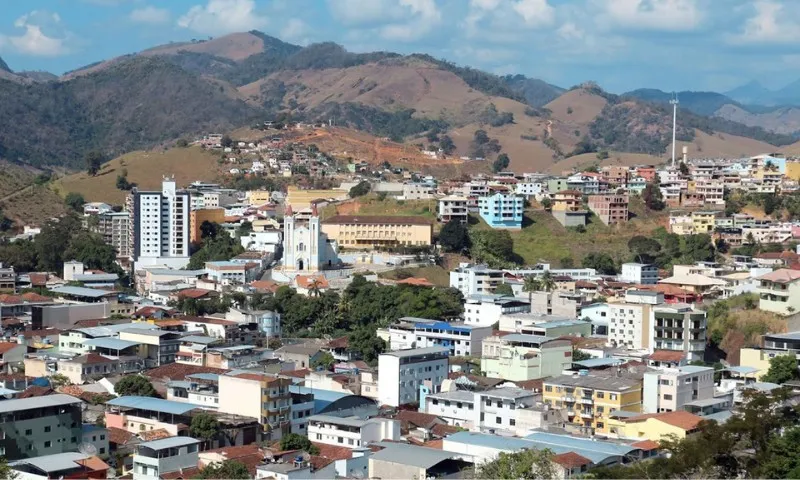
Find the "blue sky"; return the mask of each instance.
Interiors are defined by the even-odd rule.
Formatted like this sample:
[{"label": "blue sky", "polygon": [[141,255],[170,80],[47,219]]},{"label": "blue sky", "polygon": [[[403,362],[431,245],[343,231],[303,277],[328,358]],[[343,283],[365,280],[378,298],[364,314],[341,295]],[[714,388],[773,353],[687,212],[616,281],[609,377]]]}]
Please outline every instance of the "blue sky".
[{"label": "blue sky", "polygon": [[44,70],[61,73],[90,63],[164,43],[257,29],[298,45],[332,40],[354,51],[390,50],[403,53],[422,52],[500,74],[521,73],[567,87],[591,79],[613,92],[642,87],[724,91],[756,78],[772,89],[800,79],[800,0],[25,0],[0,0],[0,56],[15,70]]}]

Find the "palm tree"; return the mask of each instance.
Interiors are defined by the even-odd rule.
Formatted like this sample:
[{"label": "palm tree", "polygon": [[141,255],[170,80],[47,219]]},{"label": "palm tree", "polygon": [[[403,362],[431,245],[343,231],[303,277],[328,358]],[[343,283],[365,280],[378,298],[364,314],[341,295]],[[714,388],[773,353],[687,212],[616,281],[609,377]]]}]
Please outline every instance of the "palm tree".
[{"label": "palm tree", "polygon": [[319,297],[321,294],[321,283],[319,279],[315,278],[310,281],[309,289],[308,287],[308,289],[310,296],[315,297]]},{"label": "palm tree", "polygon": [[549,270],[544,272],[540,280],[541,286],[542,289],[547,292],[550,292],[556,288],[556,283],[553,277],[551,272]]},{"label": "palm tree", "polygon": [[532,292],[541,290],[541,281],[534,275],[527,275],[524,277],[524,281],[522,290],[529,293],[529,303],[532,303]]}]

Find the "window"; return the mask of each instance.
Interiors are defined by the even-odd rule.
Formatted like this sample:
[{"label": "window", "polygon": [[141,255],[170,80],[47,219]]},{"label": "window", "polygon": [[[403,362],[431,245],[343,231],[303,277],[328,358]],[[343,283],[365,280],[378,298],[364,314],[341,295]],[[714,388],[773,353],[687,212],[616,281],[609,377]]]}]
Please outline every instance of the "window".
[{"label": "window", "polygon": [[491,400],[487,398],[485,401],[485,405],[490,407],[491,405]]},{"label": "window", "polygon": [[433,405],[438,405],[438,401],[437,399],[433,399],[432,402]]},{"label": "window", "polygon": [[502,406],[502,402],[501,400],[497,400],[496,403],[496,407],[498,408],[502,408],[503,404]]},{"label": "window", "polygon": [[51,441],[45,441],[44,444],[44,448],[50,448],[52,444]]},{"label": "window", "polygon": [[322,439],[322,435],[318,433],[317,435],[316,433],[316,436],[317,440],[321,440]]},{"label": "window", "polygon": [[664,400],[672,400],[673,398],[674,397],[670,394],[664,394]]},{"label": "window", "polygon": [[552,392],[552,386],[548,385],[546,386],[545,387],[545,391],[548,392]]},{"label": "window", "polygon": [[510,419],[510,426],[515,426],[516,422],[515,419]]},{"label": "window", "polygon": [[602,422],[597,422],[596,424],[596,428],[599,429],[605,428],[604,427],[604,423]]},{"label": "window", "polygon": [[605,398],[604,397],[604,392],[596,392],[596,398],[601,399]]},{"label": "window", "polygon": [[30,429],[26,429],[25,431],[25,435],[28,436],[32,435],[32,430]]},{"label": "window", "polygon": [[480,415],[480,421],[483,422],[485,418],[485,414],[482,412]]},{"label": "window", "polygon": [[337,437],[337,442],[339,443],[343,443],[343,437]]},{"label": "window", "polygon": [[496,417],[496,422],[497,424],[501,424],[502,422],[502,418],[499,416]]}]

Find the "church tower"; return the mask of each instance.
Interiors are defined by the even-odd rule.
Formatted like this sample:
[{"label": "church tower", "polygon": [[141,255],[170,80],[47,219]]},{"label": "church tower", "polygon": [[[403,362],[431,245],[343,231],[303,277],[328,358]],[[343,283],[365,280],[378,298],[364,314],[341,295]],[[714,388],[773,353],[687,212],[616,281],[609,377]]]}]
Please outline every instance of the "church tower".
[{"label": "church tower", "polygon": [[320,246],[319,244],[321,235],[320,228],[320,221],[317,209],[316,204],[312,204],[311,216],[309,220],[309,270],[314,271],[320,271]]},{"label": "church tower", "polygon": [[287,204],[284,214],[283,261],[284,269],[292,270],[296,268],[297,261],[294,240],[295,220],[291,206]]}]

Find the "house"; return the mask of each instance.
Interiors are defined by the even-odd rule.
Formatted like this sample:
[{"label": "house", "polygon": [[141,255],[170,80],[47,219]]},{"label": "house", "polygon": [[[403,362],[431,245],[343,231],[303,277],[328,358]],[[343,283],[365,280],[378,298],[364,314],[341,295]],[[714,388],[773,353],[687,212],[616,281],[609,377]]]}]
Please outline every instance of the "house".
[{"label": "house", "polygon": [[[523,300],[510,296],[487,294],[473,294],[465,297],[464,312],[464,322],[470,325],[481,326],[490,326],[500,321],[502,316],[528,312],[530,311],[530,304]],[[483,280],[476,279],[477,283]]]},{"label": "house", "polygon": [[330,286],[327,278],[323,275],[297,275],[294,280],[295,286],[297,293],[308,296],[317,296],[329,290]]},{"label": "house", "polygon": [[657,265],[637,263],[623,263],[620,276],[618,278],[619,281],[633,284],[652,285],[658,283],[658,270]]},{"label": "house", "polygon": [[681,410],[671,412],[653,413],[628,417],[623,415],[611,415],[609,421],[609,434],[618,438],[638,440],[651,440],[657,442],[673,436],[679,439],[683,439],[698,431],[698,426],[703,417]]},{"label": "house", "polygon": [[385,442],[380,445],[385,448],[369,456],[369,478],[404,478],[408,479],[443,478],[460,473],[468,466],[468,462],[461,460],[459,454],[444,450],[399,443],[391,443]]},{"label": "house", "polygon": [[308,344],[297,344],[293,345],[289,344],[281,347],[275,351],[276,355],[283,361],[289,363],[294,363],[296,369],[310,368],[313,362],[320,358],[323,352],[320,346]]},{"label": "house", "polygon": [[173,437],[137,444],[133,458],[133,480],[149,480],[163,478],[172,473],[178,473],[182,476],[188,477],[198,472],[198,454],[201,441],[187,436],[179,437]]},{"label": "house", "polygon": [[440,222],[445,223],[452,221],[456,221],[462,224],[466,224],[468,220],[468,213],[469,215],[468,205],[469,199],[463,196],[449,195],[438,200],[437,218]]},{"label": "house", "polygon": [[109,466],[97,456],[76,452],[65,452],[54,454],[29,458],[8,463],[17,478],[24,478],[78,479],[84,478],[93,479],[107,479]]},{"label": "house", "polygon": [[566,227],[585,226],[586,222],[587,212],[583,207],[583,193],[576,190],[563,190],[553,194],[551,213],[562,225]]},{"label": "house", "polygon": [[691,365],[686,365],[675,368],[668,368],[645,372],[643,380],[643,413],[657,413],[684,410],[684,405],[693,401],[706,400],[714,397],[714,368]]},{"label": "house", "polygon": [[504,378],[513,381],[531,380],[560,374],[562,370],[569,368],[571,364],[572,347],[570,341],[532,335],[514,334],[501,335],[484,338],[481,359],[481,370],[488,376]]},{"label": "house", "polygon": [[13,342],[0,342],[0,368],[7,369],[11,367],[11,365],[17,365],[23,362],[25,353],[27,352],[27,348],[24,344]]},{"label": "house", "polygon": [[349,448],[359,448],[385,440],[396,441],[400,439],[400,424],[399,420],[378,417],[365,419],[354,416],[338,416],[330,415],[313,415],[308,418],[307,434],[309,439],[315,442],[331,445],[342,446]]},{"label": "house", "polygon": [[493,294],[496,287],[504,282],[504,271],[497,269],[492,269],[484,265],[475,265],[467,263],[461,263],[458,268],[450,271],[450,287],[458,289],[466,298],[472,295],[481,294]]},{"label": "house", "polygon": [[770,312],[788,316],[800,311],[800,270],[784,269],[780,269],[755,278],[759,283],[758,293],[760,298],[759,303],[759,309]]},{"label": "house", "polygon": [[7,460],[14,460],[63,453],[77,450],[81,436],[82,421],[81,414],[83,402],[79,399],[65,394],[53,394],[38,397],[0,400],[0,412],[4,418],[0,424],[0,449]]}]

